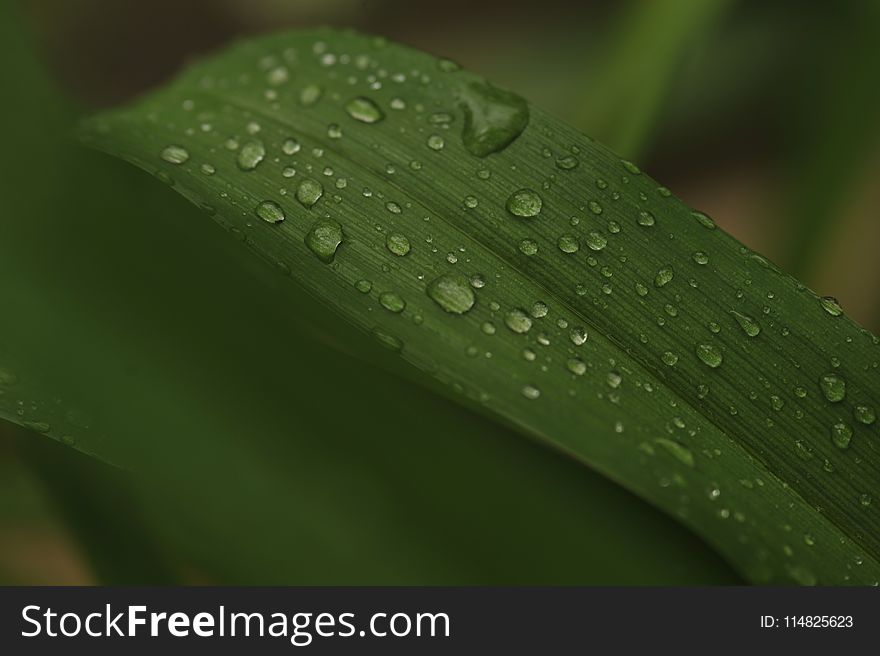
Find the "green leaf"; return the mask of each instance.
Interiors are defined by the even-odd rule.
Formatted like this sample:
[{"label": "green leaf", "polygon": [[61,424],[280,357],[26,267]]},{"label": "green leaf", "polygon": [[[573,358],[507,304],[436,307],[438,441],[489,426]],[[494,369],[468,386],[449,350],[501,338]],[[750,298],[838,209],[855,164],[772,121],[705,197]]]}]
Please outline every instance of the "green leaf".
[{"label": "green leaf", "polygon": [[[822,300],[676,199],[636,167],[551,117],[451,63],[376,39],[348,33],[320,31],[277,35],[243,43],[186,71],[175,83],[133,105],[95,118],[83,128],[89,143],[149,170],[204,209],[227,231],[338,314],[471,403],[572,455],[644,497],[702,535],[753,582],[872,583],[880,579],[880,504],[870,499],[879,482],[876,407],[879,340],[847,319],[832,300]],[[826,398],[821,381],[831,373],[843,381],[844,399]],[[294,309],[307,316],[313,307],[305,302]],[[393,396],[384,412],[393,422]],[[284,339],[266,327],[266,339]]]}]

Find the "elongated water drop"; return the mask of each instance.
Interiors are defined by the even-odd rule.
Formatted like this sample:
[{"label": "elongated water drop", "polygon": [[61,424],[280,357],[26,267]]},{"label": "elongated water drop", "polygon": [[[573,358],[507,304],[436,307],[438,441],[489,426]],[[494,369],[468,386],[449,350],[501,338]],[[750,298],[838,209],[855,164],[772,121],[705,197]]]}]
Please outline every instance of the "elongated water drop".
[{"label": "elongated water drop", "polygon": [[371,124],[379,122],[385,117],[381,110],[373,101],[368,98],[362,97],[355,97],[346,103],[345,108],[348,114],[354,119],[364,123]]},{"label": "elongated water drop", "polygon": [[323,194],[323,187],[320,182],[308,178],[302,180],[299,184],[296,191],[296,198],[305,207],[311,207],[320,199]]},{"label": "elongated water drop", "polygon": [[742,313],[732,310],[731,313],[747,336],[751,337],[755,337],[761,332],[761,328],[757,321],[751,317]]},{"label": "elongated water drop", "polygon": [[517,95],[480,82],[472,82],[460,90],[461,107],[464,113],[464,124],[462,134],[462,141],[466,149],[472,154],[478,157],[484,157],[503,150],[521,134],[529,123],[529,111],[527,102]]},{"label": "elongated water drop", "polygon": [[827,400],[833,403],[841,402],[845,398],[846,392],[846,380],[837,374],[829,373],[822,376],[819,381],[820,389]]},{"label": "elongated water drop", "polygon": [[169,145],[162,151],[161,156],[163,160],[172,164],[179,165],[185,163],[190,157],[189,152],[184,147],[177,145]]},{"label": "elongated water drop", "polygon": [[285,220],[285,213],[279,204],[273,201],[266,200],[259,203],[255,209],[256,216],[270,224],[276,224]]},{"label": "elongated water drop", "polygon": [[842,308],[836,298],[829,296],[825,296],[820,299],[820,303],[823,309],[829,314],[833,316],[839,316],[843,314]]},{"label": "elongated water drop", "polygon": [[536,387],[532,385],[525,385],[521,391],[523,396],[530,400],[534,400],[540,398],[540,390]]},{"label": "elongated water drop", "polygon": [[515,192],[509,197],[506,205],[507,209],[512,215],[525,218],[530,218],[538,215],[541,211],[543,202],[540,196],[534,191],[526,187]]},{"label": "elongated water drop", "polygon": [[406,305],[405,301],[396,293],[391,291],[387,291],[380,294],[379,299],[380,304],[387,310],[394,313],[400,313],[405,309]]},{"label": "elongated water drop", "polygon": [[723,360],[722,354],[718,348],[710,344],[698,344],[696,347],[696,354],[703,363],[712,368],[717,368],[722,364]]},{"label": "elongated water drop", "polygon": [[849,448],[853,432],[851,427],[844,423],[838,422],[831,427],[831,436],[833,444],[840,449],[845,449]]},{"label": "elongated water drop", "polygon": [[311,229],[305,238],[305,243],[310,250],[322,261],[329,264],[333,261],[337,250],[339,246],[343,241],[344,235],[341,225],[334,221],[327,219],[320,219],[314,223]]},{"label": "elongated water drop", "polygon": [[677,460],[689,467],[694,467],[694,458],[692,452],[684,446],[677,442],[666,438],[657,438],[654,441]]},{"label": "elongated water drop", "polygon": [[578,376],[582,376],[586,372],[587,368],[585,363],[581,359],[577,358],[571,358],[567,360],[566,365],[567,369],[572,373]]},{"label": "elongated water drop", "polygon": [[454,314],[463,314],[471,309],[475,302],[475,295],[466,278],[456,274],[443,274],[432,281],[428,286],[426,291],[430,298],[445,311]]},{"label": "elongated water drop", "polygon": [[716,225],[712,219],[707,215],[701,212],[697,211],[692,211],[692,216],[704,227],[708,229],[714,230],[716,227]]}]

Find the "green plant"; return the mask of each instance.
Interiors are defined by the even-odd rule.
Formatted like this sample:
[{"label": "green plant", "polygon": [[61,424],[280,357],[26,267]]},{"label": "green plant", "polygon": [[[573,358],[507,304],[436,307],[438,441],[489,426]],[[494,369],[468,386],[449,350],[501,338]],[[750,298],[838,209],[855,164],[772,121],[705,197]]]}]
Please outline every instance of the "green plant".
[{"label": "green plant", "polygon": [[[870,497],[878,481],[876,435],[878,340],[848,320],[832,299],[820,299],[721,231],[703,214],[691,210],[634,166],[523,101],[446,61],[360,35],[325,31],[273,36],[245,43],[190,69],[175,83],[133,106],[95,117],[82,128],[87,142],[147,169],[198,205],[277,270],[275,299],[306,315],[316,314],[311,331],[333,345],[396,369],[399,361],[353,344],[337,320],[318,314],[287,278],[436,381],[440,391],[552,444],[639,494],[700,534],[753,582],[873,583],[880,574],[877,506]],[[114,460],[114,445],[69,421],[45,427],[55,437],[72,437],[80,449]],[[379,412],[397,420],[393,397]],[[429,379],[404,368],[423,384]]]}]

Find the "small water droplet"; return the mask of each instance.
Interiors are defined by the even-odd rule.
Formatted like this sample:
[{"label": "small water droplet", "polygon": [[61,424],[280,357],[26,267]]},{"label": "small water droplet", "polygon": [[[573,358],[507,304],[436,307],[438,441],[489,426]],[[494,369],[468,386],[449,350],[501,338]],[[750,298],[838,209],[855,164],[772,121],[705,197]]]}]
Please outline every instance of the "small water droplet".
[{"label": "small water droplet", "polygon": [[365,279],[361,279],[356,281],[354,287],[360,292],[365,294],[369,293],[372,289],[372,282]]},{"label": "small water droplet", "polygon": [[825,296],[820,299],[820,303],[823,309],[829,314],[833,316],[839,316],[843,314],[842,308],[836,298],[829,296]]},{"label": "small water droplet", "polygon": [[710,344],[698,344],[696,347],[696,353],[698,357],[703,363],[712,368],[717,368],[722,364],[723,360],[722,354],[718,348]]},{"label": "small water droplet", "polygon": [[[854,408],[854,415],[855,419],[862,424],[869,425],[873,424],[876,420],[876,413],[872,407],[862,405]],[[2,382],[2,375],[0,375],[0,382]]]},{"label": "small water droplet", "polygon": [[700,265],[705,265],[709,263],[709,258],[706,253],[701,251],[696,251],[698,252],[693,253],[693,258],[694,262]]},{"label": "small water droplet", "polygon": [[569,155],[557,158],[556,163],[557,168],[564,170],[571,170],[575,168],[579,165],[579,161],[576,157]]},{"label": "small water droplet", "polygon": [[334,221],[327,219],[320,219],[314,223],[311,229],[307,234],[304,241],[308,248],[322,261],[326,263],[330,263],[334,260],[336,252],[344,237],[344,233],[340,224]]},{"label": "small water droplet", "polygon": [[355,97],[346,103],[345,108],[346,112],[354,119],[364,123],[371,124],[381,121],[385,116],[380,108],[371,99],[364,97]]},{"label": "small water droplet", "polygon": [[531,312],[531,316],[535,318],[542,318],[548,315],[549,309],[546,303],[541,301],[537,301],[532,305]]},{"label": "small water droplet", "polygon": [[261,219],[271,224],[276,224],[285,220],[285,213],[279,204],[273,201],[266,200],[258,204],[254,210],[256,215]]},{"label": "small water droplet", "polygon": [[697,211],[692,211],[693,218],[697,220],[702,226],[708,229],[714,230],[716,227],[716,225],[712,219],[707,215],[701,212]]},{"label": "small water droplet", "polygon": [[515,192],[508,198],[506,206],[508,211],[513,215],[518,217],[529,218],[536,216],[541,212],[543,203],[541,197],[531,189],[524,188]]},{"label": "small water droplet", "polygon": [[581,327],[573,327],[570,331],[569,335],[570,339],[574,345],[578,346],[582,346],[586,342],[588,338],[588,334],[585,328]]},{"label": "small water droplet", "polygon": [[266,153],[264,144],[259,141],[249,141],[242,145],[237,157],[237,164],[240,169],[244,171],[253,171],[264,160]]},{"label": "small water droplet", "polygon": [[[681,444],[673,440],[662,438],[658,438],[653,441],[660,446],[677,460],[689,467],[694,467],[694,457],[691,451]],[[711,495],[714,490],[709,493],[710,498],[717,498],[718,495]]]},{"label": "small water droplet", "polygon": [[641,211],[637,218],[637,224],[648,227],[655,225],[655,217],[651,212],[647,211]]},{"label": "small water droplet", "polygon": [[405,301],[396,293],[392,291],[381,292],[379,296],[379,302],[385,309],[393,313],[400,313],[405,309],[406,305]]},{"label": "small water droplet", "polygon": [[578,376],[582,376],[586,372],[587,368],[585,363],[581,359],[577,358],[571,358],[567,360],[566,365],[567,369],[572,373]]},{"label": "small water droplet", "polygon": [[661,358],[664,363],[668,366],[674,366],[678,361],[678,356],[671,351],[667,351],[662,354]]},{"label": "small water droplet", "polygon": [[321,183],[312,179],[305,178],[298,185],[296,192],[296,199],[305,207],[310,208],[320,199],[323,194],[323,187]]},{"label": "small water droplet", "polygon": [[527,385],[522,388],[521,392],[524,397],[530,400],[534,400],[540,397],[540,390],[536,387],[531,385]]},{"label": "small water droplet", "polygon": [[831,436],[833,444],[840,449],[847,449],[850,445],[851,440],[853,433],[852,428],[843,422],[837,422],[831,428]]},{"label": "small water droplet", "polygon": [[321,87],[315,84],[309,84],[302,88],[299,95],[299,101],[304,106],[311,106],[318,102],[323,94],[323,91]]},{"label": "small water droplet", "polygon": [[628,172],[634,175],[638,175],[642,173],[639,168],[631,161],[622,159],[621,163]]},{"label": "small water droplet", "polygon": [[189,152],[184,147],[177,145],[168,145],[161,153],[162,159],[172,164],[177,165],[185,163],[190,157]]},{"label": "small water droplet", "polygon": [[819,381],[819,385],[822,392],[827,400],[833,403],[841,402],[845,398],[846,392],[846,382],[844,378],[833,373],[829,373],[822,376]]},{"label": "small water droplet", "polygon": [[534,240],[526,238],[522,240],[519,244],[519,251],[525,255],[530,256],[535,255],[538,251],[538,244]]},{"label": "small water droplet", "polygon": [[475,295],[466,278],[456,274],[443,274],[432,281],[428,286],[426,292],[431,299],[447,312],[455,314],[463,314],[471,309],[475,302]]},{"label": "small water droplet", "polygon": [[761,332],[761,328],[757,321],[749,316],[734,310],[730,311],[746,335],[750,337],[756,337]]},{"label": "small water droplet", "polygon": [[585,242],[590,249],[594,251],[600,251],[604,249],[607,244],[607,239],[599,233],[595,231],[590,231],[585,237]]},{"label": "small water droplet", "polygon": [[606,384],[613,389],[617,389],[620,385],[622,381],[622,378],[620,374],[616,372],[609,372],[606,377]]},{"label": "small water droplet", "polygon": [[865,493],[859,496],[859,501],[861,506],[866,507],[870,506],[872,502],[872,495]]},{"label": "small water droplet", "polygon": [[664,267],[659,270],[655,277],[654,282],[655,287],[659,288],[663,287],[673,280],[674,276],[674,270],[670,267]]},{"label": "small water droplet", "polygon": [[286,155],[293,155],[299,152],[301,148],[299,141],[294,138],[288,137],[282,144],[282,152]]},{"label": "small water droplet", "polygon": [[386,247],[393,254],[401,257],[406,255],[410,252],[411,246],[407,237],[399,233],[390,233],[386,239]]},{"label": "small water droplet", "polygon": [[580,247],[577,237],[567,234],[560,236],[557,242],[557,245],[560,250],[565,253],[570,254],[576,253]]},{"label": "small water droplet", "polygon": [[532,320],[526,312],[519,308],[514,308],[507,312],[504,319],[505,323],[510,330],[516,333],[525,333],[529,331],[533,324]]}]

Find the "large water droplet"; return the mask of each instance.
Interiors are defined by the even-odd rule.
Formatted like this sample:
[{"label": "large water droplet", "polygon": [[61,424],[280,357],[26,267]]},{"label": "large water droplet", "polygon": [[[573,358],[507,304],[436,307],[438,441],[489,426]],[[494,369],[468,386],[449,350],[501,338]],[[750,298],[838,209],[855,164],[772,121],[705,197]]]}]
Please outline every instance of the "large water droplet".
[{"label": "large water droplet", "polygon": [[703,363],[712,368],[717,368],[722,364],[723,358],[722,354],[718,348],[710,344],[698,344],[696,347],[696,354]]},{"label": "large water droplet", "polygon": [[320,199],[323,194],[323,185],[319,182],[308,178],[302,180],[299,184],[296,191],[296,198],[302,205],[308,208],[312,206]]},{"label": "large water droplet", "polygon": [[517,308],[509,310],[505,316],[505,323],[510,330],[517,333],[526,333],[532,328],[532,320],[524,310]]},{"label": "large water droplet", "polygon": [[529,118],[528,103],[516,94],[493,87],[485,83],[473,82],[463,88],[460,93],[461,105],[465,117],[462,135],[463,146],[473,155],[481,157],[503,150],[521,134],[528,124]]},{"label": "large water droplet", "polygon": [[447,312],[455,314],[463,314],[471,309],[475,302],[475,295],[466,278],[456,274],[444,274],[431,281],[426,290],[429,297]]},{"label": "large water droplet", "polygon": [[185,163],[190,157],[189,152],[184,147],[177,145],[169,145],[162,151],[161,156],[163,160],[172,164],[179,165]]},{"label": "large water droplet", "polygon": [[751,337],[755,337],[761,332],[761,328],[757,321],[749,316],[736,311],[732,309],[731,313],[747,336]]},{"label": "large water droplet", "polygon": [[381,110],[373,101],[368,98],[362,97],[355,97],[345,104],[345,108],[350,117],[361,122],[370,124],[379,122],[385,117]]},{"label": "large water droplet", "polygon": [[327,219],[317,220],[305,238],[305,243],[310,250],[322,261],[326,263],[331,263],[335,256],[336,252],[344,237],[344,233],[340,224],[334,221]]},{"label": "large water droplet", "polygon": [[844,423],[838,422],[831,427],[831,436],[833,444],[840,449],[847,449],[850,445],[853,432],[851,427]]},{"label": "large water droplet", "polygon": [[594,251],[601,251],[607,244],[607,239],[598,232],[592,231],[585,236],[585,242],[590,249]]},{"label": "large water droplet", "polygon": [[[854,415],[856,420],[865,425],[872,425],[876,420],[876,413],[872,407],[862,405],[854,408]],[[2,383],[2,370],[0,370],[0,383]]]},{"label": "large water droplet", "polygon": [[819,381],[819,385],[826,399],[833,403],[841,402],[845,398],[846,392],[846,382],[844,378],[833,373],[829,373],[822,376]]},{"label": "large water droplet", "polygon": [[262,220],[272,224],[276,224],[285,220],[285,213],[279,204],[273,201],[266,200],[259,203],[255,209],[255,214]]},{"label": "large water droplet", "polygon": [[576,253],[580,247],[577,237],[567,234],[560,236],[557,242],[558,248],[563,252],[569,254]]},{"label": "large water droplet", "polygon": [[244,171],[252,171],[262,162],[266,154],[265,148],[262,142],[258,141],[251,141],[245,143],[238,152],[237,160],[237,164],[240,169]]},{"label": "large water droplet", "polygon": [[524,188],[515,192],[508,198],[506,206],[508,211],[515,216],[527,218],[537,216],[541,211],[543,202],[540,196],[534,191],[530,189]]}]

